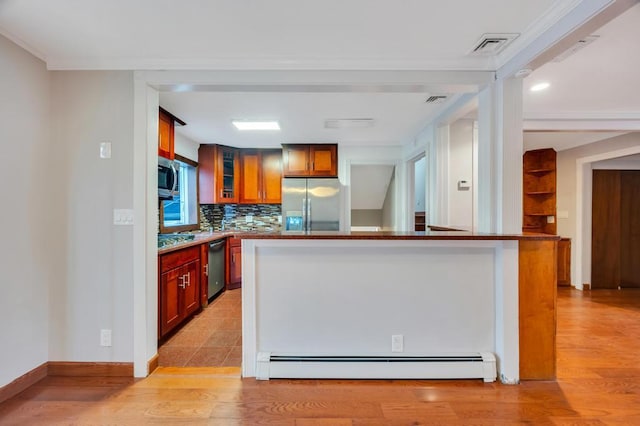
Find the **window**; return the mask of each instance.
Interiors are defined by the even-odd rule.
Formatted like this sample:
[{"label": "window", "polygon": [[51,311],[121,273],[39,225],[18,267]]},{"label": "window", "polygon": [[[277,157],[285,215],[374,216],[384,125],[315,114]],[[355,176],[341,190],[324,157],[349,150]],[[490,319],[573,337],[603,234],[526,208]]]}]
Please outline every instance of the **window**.
[{"label": "window", "polygon": [[199,221],[197,183],[197,163],[176,154],[175,164],[178,169],[178,178],[177,183],[178,193],[173,200],[162,200],[160,206],[160,229],[161,233],[175,232],[199,229]]}]

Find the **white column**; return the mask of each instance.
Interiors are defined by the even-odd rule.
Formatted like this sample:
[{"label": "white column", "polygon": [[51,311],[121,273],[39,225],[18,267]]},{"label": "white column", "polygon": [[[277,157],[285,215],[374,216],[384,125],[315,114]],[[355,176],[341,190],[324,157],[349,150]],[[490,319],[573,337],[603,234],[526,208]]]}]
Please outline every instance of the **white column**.
[{"label": "white column", "polygon": [[450,129],[448,125],[444,125],[437,128],[435,132],[435,141],[434,146],[436,154],[435,159],[436,163],[434,168],[435,172],[432,189],[434,192],[434,199],[433,212],[430,223],[436,225],[445,226],[449,225],[449,196],[448,192],[449,188],[449,131]]},{"label": "white column", "polygon": [[522,92],[522,78],[509,78],[498,85],[500,94],[501,114],[498,114],[498,134],[501,140],[497,161],[502,164],[502,179],[498,181],[501,185],[500,189],[501,193],[499,198],[501,199],[500,212],[501,222],[499,222],[498,233],[522,233],[522,173],[523,165],[522,161],[523,149],[522,110],[523,97]]},{"label": "white column", "polygon": [[520,233],[522,221],[522,157],[523,149],[522,126],[522,79],[508,79],[495,82],[480,92],[479,97],[478,126],[478,194],[477,208],[478,214],[478,232],[512,233]]}]

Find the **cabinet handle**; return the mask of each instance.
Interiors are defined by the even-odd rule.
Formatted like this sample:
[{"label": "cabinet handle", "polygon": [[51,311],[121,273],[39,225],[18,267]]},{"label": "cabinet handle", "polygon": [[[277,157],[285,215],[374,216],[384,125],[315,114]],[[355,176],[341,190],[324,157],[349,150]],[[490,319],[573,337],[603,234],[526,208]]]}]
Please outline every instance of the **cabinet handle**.
[{"label": "cabinet handle", "polygon": [[315,170],[315,162],[312,162],[311,165],[311,170]]},{"label": "cabinet handle", "polygon": [[185,279],[187,287],[188,286],[190,286],[190,274],[185,274]]},{"label": "cabinet handle", "polygon": [[235,254],[236,253],[232,254],[232,263],[236,264],[234,263],[236,263],[235,257]]},{"label": "cabinet handle", "polygon": [[205,275],[208,276],[209,274],[209,264],[205,264]]},{"label": "cabinet handle", "polygon": [[[183,276],[178,277],[179,283],[178,281],[178,286],[183,289],[187,288],[186,287],[186,282],[185,275],[181,275]],[[181,280],[182,282],[179,281]]]}]

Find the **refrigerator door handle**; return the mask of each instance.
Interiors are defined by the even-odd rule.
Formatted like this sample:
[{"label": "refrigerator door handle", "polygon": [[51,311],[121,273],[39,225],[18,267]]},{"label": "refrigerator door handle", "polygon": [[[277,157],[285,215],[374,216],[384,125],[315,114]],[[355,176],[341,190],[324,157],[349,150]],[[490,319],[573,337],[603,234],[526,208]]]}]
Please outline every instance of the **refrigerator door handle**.
[{"label": "refrigerator door handle", "polygon": [[307,231],[308,224],[307,223],[307,200],[306,198],[302,200],[302,231]]}]

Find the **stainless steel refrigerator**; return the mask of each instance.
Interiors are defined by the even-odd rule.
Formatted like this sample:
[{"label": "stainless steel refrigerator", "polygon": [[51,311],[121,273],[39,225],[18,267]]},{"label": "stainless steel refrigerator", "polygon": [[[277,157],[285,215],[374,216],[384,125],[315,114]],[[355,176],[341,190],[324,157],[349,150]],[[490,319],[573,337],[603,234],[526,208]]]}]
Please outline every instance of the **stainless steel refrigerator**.
[{"label": "stainless steel refrigerator", "polygon": [[340,184],[338,178],[284,178],[282,182],[282,203],[283,231],[288,233],[317,231],[340,231]]}]

